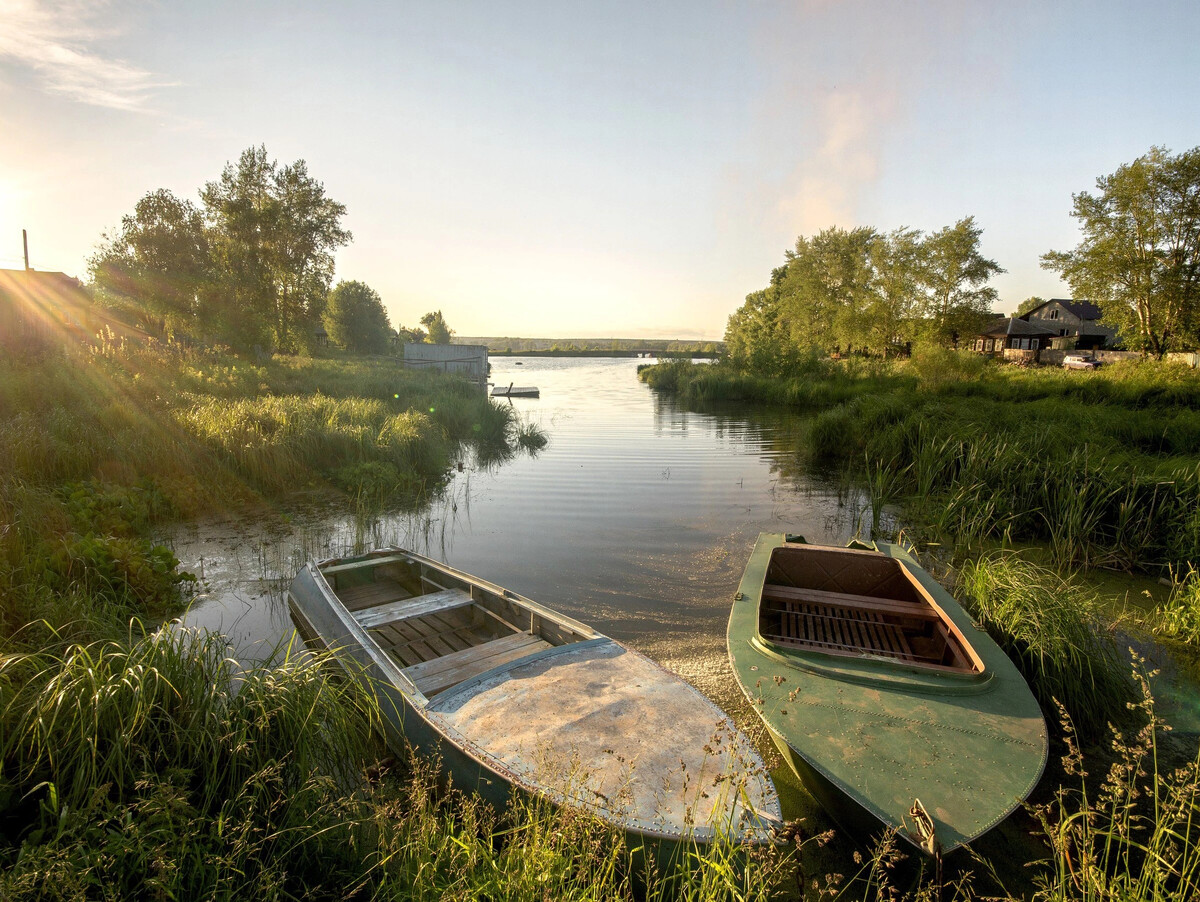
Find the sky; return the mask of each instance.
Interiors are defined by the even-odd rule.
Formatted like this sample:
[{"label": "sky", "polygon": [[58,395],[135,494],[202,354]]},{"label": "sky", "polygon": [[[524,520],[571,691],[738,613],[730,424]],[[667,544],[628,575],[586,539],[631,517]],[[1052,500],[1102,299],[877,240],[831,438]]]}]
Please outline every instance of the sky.
[{"label": "sky", "polygon": [[31,265],[86,278],[88,255],[144,194],[163,187],[191,200],[247,147],[262,144],[282,165],[302,158],[330,196],[345,205],[353,242],[338,252],[336,278],[363,280],[381,294],[393,325],[411,326],[434,308],[462,336],[722,338],[727,318],[751,292],[763,287],[797,238],[833,226],[934,231],[971,215],[983,230],[981,251],[1007,271],[992,280],[1006,314],[1028,296],[1070,297],[1056,275],[1040,268],[1040,255],[1079,243],[1071,196],[1157,145],[1178,152],[1200,145],[1200,5],[1193,2],[1021,2],[1017,0],[877,0],[554,2],[308,2],[100,0],[0,0],[0,269],[22,266],[21,229],[28,229]]}]

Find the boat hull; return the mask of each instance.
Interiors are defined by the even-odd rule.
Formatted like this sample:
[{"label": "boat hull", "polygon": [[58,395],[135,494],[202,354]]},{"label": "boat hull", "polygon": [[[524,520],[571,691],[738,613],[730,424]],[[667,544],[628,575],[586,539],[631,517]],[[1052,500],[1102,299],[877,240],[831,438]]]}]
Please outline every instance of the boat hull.
[{"label": "boat hull", "polygon": [[[612,758],[652,757],[642,737],[635,744],[628,724],[613,713],[623,708],[627,721],[640,699],[631,682],[657,704],[682,706],[687,724],[718,724],[726,715],[678,678],[613,640],[516,595],[409,552],[401,554],[471,589],[471,596],[491,592],[505,603],[518,602],[532,621],[555,617],[554,630],[570,633],[574,641],[539,650],[481,673],[427,697],[412,679],[413,666],[406,668],[382,651],[361,621],[363,612],[349,613],[325,580],[319,567],[341,562],[306,565],[293,581],[288,597],[293,619],[305,640],[335,651],[344,667],[365,677],[378,696],[389,743],[403,754],[410,750],[438,758],[445,775],[457,788],[473,791],[501,810],[517,798],[536,798],[562,806],[578,806],[623,829],[632,843],[665,860],[679,849],[719,839],[755,844],[770,843],[781,818],[774,789],[745,737],[736,738],[756,760],[759,773],[749,777],[758,806],[752,818],[743,810],[737,822],[691,823],[676,810],[657,810],[634,798],[623,808],[613,805],[591,784],[545,780],[544,767],[532,765],[535,744],[550,760],[579,755],[593,772]],[[527,746],[505,744],[504,723],[521,725],[521,717],[541,705],[543,715],[561,706],[571,729],[526,732]],[[488,738],[487,712],[505,708],[512,709]],[[557,687],[547,683],[548,675],[566,674],[571,667],[584,676]],[[706,744],[708,734],[680,744],[686,754]],[[705,758],[694,770],[717,766]],[[575,710],[566,706],[574,697]]]},{"label": "boat hull", "polygon": [[[899,560],[945,614],[950,628],[963,638],[975,664],[969,668],[923,667],[874,655],[784,647],[763,638],[759,631],[759,604],[774,551],[788,545],[783,535],[762,535],[753,551],[731,611],[728,636],[730,658],[742,689],[761,716],[782,756],[813,796],[845,831],[865,840],[893,830],[912,848],[947,853],[984,833],[1011,813],[1038,783],[1049,751],[1044,719],[1023,678],[995,643],[977,628],[957,603],[897,545],[879,545],[880,554]],[[926,842],[908,812],[919,801],[932,820],[936,842]]]}]

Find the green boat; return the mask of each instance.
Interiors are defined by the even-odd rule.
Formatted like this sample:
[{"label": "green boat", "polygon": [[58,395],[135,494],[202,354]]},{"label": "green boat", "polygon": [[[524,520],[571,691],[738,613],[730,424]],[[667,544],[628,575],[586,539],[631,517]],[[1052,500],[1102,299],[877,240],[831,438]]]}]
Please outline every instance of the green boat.
[{"label": "green boat", "polygon": [[898,545],[881,543],[835,547],[808,545],[801,537],[761,534],[747,565],[729,619],[728,648],[737,679],[788,763],[817,800],[844,829],[864,840],[889,830],[928,855],[948,854],[1001,822],[1035,789],[1048,757],[1048,736],[1040,708],[1017,668],[948,593]]}]

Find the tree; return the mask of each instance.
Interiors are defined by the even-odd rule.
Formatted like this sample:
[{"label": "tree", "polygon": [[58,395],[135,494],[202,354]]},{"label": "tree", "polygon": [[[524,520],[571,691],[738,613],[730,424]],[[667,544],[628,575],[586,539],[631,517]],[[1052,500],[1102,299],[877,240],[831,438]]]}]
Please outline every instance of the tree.
[{"label": "tree", "polygon": [[824,230],[812,238],[798,237],[794,251],[788,251],[782,274],[773,273],[780,310],[780,322],[785,326],[793,343],[799,348],[826,351],[836,347],[847,349],[868,344],[870,332],[865,319],[870,296],[870,247],[877,237],[873,229],[863,227],[848,231],[835,227]]},{"label": "tree", "polygon": [[213,270],[202,214],[195,206],[164,188],[147,194],[138,201],[132,214],[124,216],[117,232],[104,236],[101,245],[88,261],[92,282],[99,288],[128,298],[165,328],[196,331],[202,293],[212,282]]},{"label": "tree", "polygon": [[957,337],[972,331],[981,318],[986,318],[997,298],[997,291],[985,284],[994,275],[1005,271],[995,262],[983,257],[978,249],[982,229],[976,226],[972,215],[929,235],[924,244],[925,261],[924,278],[927,295],[924,314],[926,337],[940,344],[948,344]]},{"label": "tree", "polygon": [[439,310],[425,314],[419,322],[426,327],[428,333],[427,342],[434,344],[449,344],[454,333],[447,325],[442,312]]},{"label": "tree", "polygon": [[333,251],[349,242],[353,236],[339,225],[346,208],[326,196],[322,184],[309,176],[303,159],[281,169],[275,160],[269,160],[265,146],[244,150],[236,166],[227,164],[219,180],[207,183],[201,193],[211,232],[211,242],[224,284],[224,318],[267,332],[278,350],[293,352],[307,348],[329,291],[334,266]]},{"label": "tree", "polygon": [[735,367],[767,375],[779,375],[787,346],[786,335],[779,327],[779,309],[775,285],[748,295],[743,305],[729,317],[725,334],[726,357]]},{"label": "tree", "polygon": [[1031,296],[1020,303],[1017,310],[1013,316],[1019,318],[1024,316],[1045,303],[1045,299],[1038,296]]},{"label": "tree", "polygon": [[1042,257],[1043,267],[1059,272],[1071,287],[1074,296],[1094,301],[1101,307],[1105,321],[1127,336],[1138,335],[1143,351],[1161,357],[1175,347],[1194,346],[1200,335],[1200,146],[1173,157],[1165,148],[1154,147],[1145,155],[1096,180],[1097,196],[1084,191],[1073,196],[1073,215],[1079,222],[1084,238],[1072,252],[1049,252]]},{"label": "tree", "polygon": [[871,298],[866,314],[870,335],[869,344],[886,352],[915,340],[923,301],[922,286],[925,275],[927,253],[921,231],[901,227],[885,236],[879,236],[870,247],[870,263],[873,273]]},{"label": "tree", "polygon": [[391,342],[392,333],[387,314],[380,296],[366,284],[358,281],[342,281],[329,293],[323,316],[325,327],[332,342],[339,347],[356,352],[381,354],[387,351]]}]

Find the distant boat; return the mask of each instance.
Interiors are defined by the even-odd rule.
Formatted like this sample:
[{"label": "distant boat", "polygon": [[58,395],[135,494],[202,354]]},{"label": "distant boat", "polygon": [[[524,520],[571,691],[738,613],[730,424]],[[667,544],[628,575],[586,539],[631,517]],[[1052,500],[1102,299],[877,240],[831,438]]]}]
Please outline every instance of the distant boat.
[{"label": "distant boat", "polygon": [[782,819],[777,794],[760,757],[722,711],[686,682],[637,653],[582,624],[512,592],[404,549],[390,548],[357,557],[307,564],[292,582],[287,598],[296,625],[307,640],[337,651],[351,670],[364,671],[377,684],[392,742],[400,749],[406,739],[422,752],[440,756],[455,786],[473,789],[492,804],[504,806],[515,790],[585,810],[628,832],[637,843],[676,849],[680,841],[769,843]]},{"label": "distant boat", "polygon": [[835,820],[861,839],[892,830],[929,855],[947,853],[985,833],[1019,806],[1039,781],[1048,756],[1048,737],[1042,713],[1022,675],[998,646],[975,625],[955,600],[899,546],[881,543],[847,548],[807,545],[802,538],[763,533],[751,555],[731,610],[727,640],[735,675],[791,767]]},{"label": "distant boat", "polygon": [[491,393],[491,397],[529,397],[536,398],[540,397],[540,392],[537,387],[529,386],[519,387],[511,383],[507,387],[500,385],[494,386]]}]

